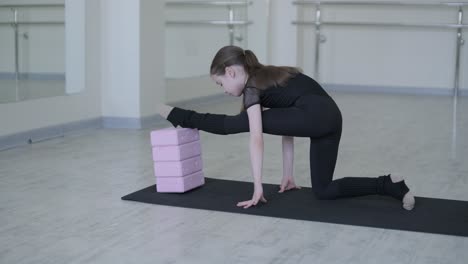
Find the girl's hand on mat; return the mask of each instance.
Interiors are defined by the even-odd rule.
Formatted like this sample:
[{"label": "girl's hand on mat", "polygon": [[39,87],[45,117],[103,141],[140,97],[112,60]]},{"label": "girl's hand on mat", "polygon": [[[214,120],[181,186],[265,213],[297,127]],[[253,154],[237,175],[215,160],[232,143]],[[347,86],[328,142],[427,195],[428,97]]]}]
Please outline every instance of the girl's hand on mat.
[{"label": "girl's hand on mat", "polygon": [[282,193],[285,191],[287,191],[293,189],[301,189],[301,187],[296,185],[294,181],[294,178],[290,176],[287,176],[282,178],[282,181],[280,185],[280,190],[277,192]]},{"label": "girl's hand on mat", "polygon": [[256,206],[259,201],[261,201],[265,203],[268,201],[264,198],[263,193],[263,189],[261,185],[257,186],[258,185],[255,185],[254,192],[252,199],[250,200],[240,202],[236,205],[239,207],[243,207],[245,209],[251,207],[252,205]]}]

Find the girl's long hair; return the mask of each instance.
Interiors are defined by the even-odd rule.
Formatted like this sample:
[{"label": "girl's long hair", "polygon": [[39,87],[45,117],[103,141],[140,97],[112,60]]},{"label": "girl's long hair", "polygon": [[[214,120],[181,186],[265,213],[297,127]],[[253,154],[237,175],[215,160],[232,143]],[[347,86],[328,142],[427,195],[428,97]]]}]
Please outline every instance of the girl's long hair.
[{"label": "girl's long hair", "polygon": [[[243,66],[249,77],[246,86],[251,86],[263,90],[273,86],[285,86],[288,80],[303,71],[296,67],[282,66],[264,65],[259,62],[255,54],[250,50],[243,50],[242,48],[235,46],[225,46],[218,51],[213,59],[210,69],[210,75],[224,75],[226,66],[239,65]],[[245,110],[242,103],[241,112]]]}]

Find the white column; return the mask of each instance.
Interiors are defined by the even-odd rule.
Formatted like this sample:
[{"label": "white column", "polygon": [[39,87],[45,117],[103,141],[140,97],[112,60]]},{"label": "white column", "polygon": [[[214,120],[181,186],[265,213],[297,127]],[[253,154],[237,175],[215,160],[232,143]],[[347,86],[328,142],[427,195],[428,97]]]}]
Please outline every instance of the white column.
[{"label": "white column", "polygon": [[270,42],[269,44],[270,24],[270,20],[273,19],[269,16],[270,12],[270,4],[271,0],[256,0],[249,6],[247,19],[253,21],[253,24],[247,26],[247,39],[243,40],[247,42],[248,49],[250,49],[254,52],[261,63],[266,64],[270,64],[268,56],[269,52]]},{"label": "white column", "polygon": [[296,27],[291,22],[297,19],[297,15],[296,6],[292,4],[293,0],[271,0],[270,5],[271,5],[270,24],[271,31],[270,34],[270,52],[269,56],[271,60],[271,64],[281,66],[297,66],[297,33]]},{"label": "white column", "polygon": [[110,118],[114,117],[123,118],[140,118],[139,95],[140,86],[139,77],[140,68],[139,59],[140,55],[139,50],[140,39],[139,24],[139,1],[115,0],[102,0],[101,4],[102,16],[102,37],[101,41],[102,71],[102,114],[104,118]]},{"label": "white column", "polygon": [[65,0],[65,54],[66,94],[73,94],[83,91],[85,87],[85,8],[85,1]]},{"label": "white column", "polygon": [[144,0],[140,0],[140,88],[140,111],[142,117],[156,115],[156,102],[164,102],[166,97],[165,67],[165,1]]},{"label": "white column", "polygon": [[156,102],[161,101],[165,98],[164,41],[165,30],[164,19],[164,1],[140,0],[136,1],[122,0],[102,0],[102,45],[101,49],[102,55],[102,113],[104,120],[104,126],[115,127],[141,128],[141,117],[156,115]]}]

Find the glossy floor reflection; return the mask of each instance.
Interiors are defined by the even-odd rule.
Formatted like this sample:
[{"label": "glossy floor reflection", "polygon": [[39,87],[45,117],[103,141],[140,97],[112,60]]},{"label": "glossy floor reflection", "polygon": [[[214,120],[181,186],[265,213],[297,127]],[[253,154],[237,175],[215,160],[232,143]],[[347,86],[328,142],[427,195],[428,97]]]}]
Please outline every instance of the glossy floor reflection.
[{"label": "glossy floor reflection", "polygon": [[[468,257],[468,238],[273,218],[170,207],[123,201],[119,197],[154,183],[148,130],[109,130],[101,129],[0,152],[0,263],[464,263]],[[458,102],[456,144],[452,144],[453,138],[452,101],[451,97],[429,96],[332,93],[343,113],[344,126],[335,178],[347,176],[377,176],[386,173],[402,174],[415,195],[429,197],[468,200],[468,100],[463,96]],[[251,181],[248,147],[248,133],[224,136],[201,132],[202,151],[205,177]],[[264,182],[279,183],[282,173],[281,137],[266,134],[263,176]],[[307,138],[295,138],[294,174],[297,183],[303,186],[310,186],[308,155],[309,142]],[[241,102],[240,98],[225,97],[217,103],[181,106],[201,112],[235,114]]]},{"label": "glossy floor reflection", "polygon": [[18,101],[34,99],[46,97],[52,97],[65,95],[65,80],[35,80],[21,79],[18,83],[18,88],[16,85],[16,81],[7,79],[0,79],[0,103],[6,103]]}]

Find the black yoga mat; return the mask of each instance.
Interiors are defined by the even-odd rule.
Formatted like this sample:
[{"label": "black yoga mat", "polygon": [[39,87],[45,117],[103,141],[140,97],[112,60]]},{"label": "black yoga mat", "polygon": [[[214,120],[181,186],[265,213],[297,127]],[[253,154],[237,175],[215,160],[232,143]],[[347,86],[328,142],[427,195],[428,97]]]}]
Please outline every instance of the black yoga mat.
[{"label": "black yoga mat", "polygon": [[302,220],[371,227],[462,236],[468,236],[468,201],[416,197],[416,207],[411,211],[404,210],[401,206],[401,202],[386,196],[371,195],[365,196],[332,200],[316,200],[310,187],[303,187],[299,190],[293,190],[278,194],[278,185],[270,184],[263,184],[264,193],[267,203],[260,203],[256,206],[245,209],[236,206],[237,202],[247,200],[251,197],[253,190],[253,184],[249,182],[205,178],[205,185],[182,194],[172,193],[157,193],[154,185],[122,197],[123,200],[135,201],[163,205],[237,213]]}]

